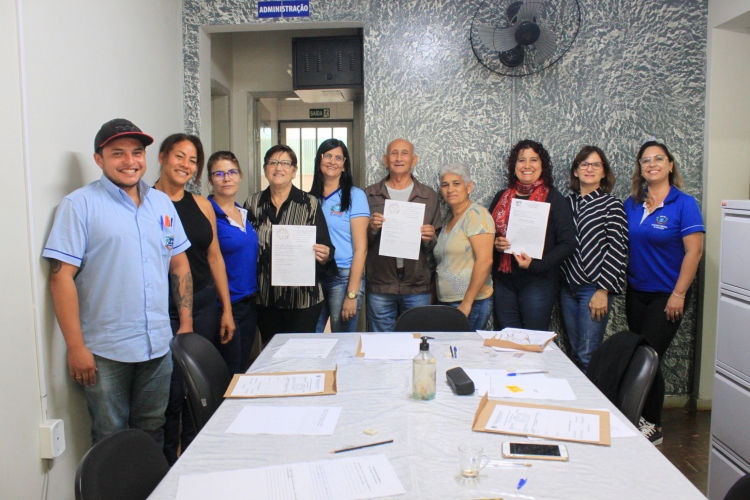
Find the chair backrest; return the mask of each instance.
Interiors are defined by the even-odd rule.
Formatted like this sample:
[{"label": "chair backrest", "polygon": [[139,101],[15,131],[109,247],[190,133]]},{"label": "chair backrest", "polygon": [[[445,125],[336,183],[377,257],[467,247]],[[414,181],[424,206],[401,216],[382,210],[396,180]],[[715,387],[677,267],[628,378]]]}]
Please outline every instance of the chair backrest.
[{"label": "chair backrest", "polygon": [[641,345],[635,351],[625,372],[618,391],[616,405],[629,421],[637,427],[644,407],[647,396],[655,379],[659,363],[658,355],[651,346]]},{"label": "chair backrest", "polygon": [[138,429],[128,429],[116,433],[103,439],[88,451],[79,464],[75,479],[75,500],[144,500],[149,496],[170,469],[162,450],[151,436]]},{"label": "chair backrest", "polygon": [[738,480],[730,489],[725,496],[723,500],[746,500],[750,499],[750,474],[747,474]]},{"label": "chair backrest", "polygon": [[196,432],[200,431],[223,401],[223,396],[232,378],[226,363],[218,351],[208,340],[196,333],[177,334],[170,342],[170,346],[178,367],[182,372],[186,387],[188,406]]},{"label": "chair backrest", "polygon": [[469,332],[471,329],[467,317],[459,310],[450,306],[438,305],[429,305],[416,307],[405,311],[397,320],[395,326],[395,332]]}]

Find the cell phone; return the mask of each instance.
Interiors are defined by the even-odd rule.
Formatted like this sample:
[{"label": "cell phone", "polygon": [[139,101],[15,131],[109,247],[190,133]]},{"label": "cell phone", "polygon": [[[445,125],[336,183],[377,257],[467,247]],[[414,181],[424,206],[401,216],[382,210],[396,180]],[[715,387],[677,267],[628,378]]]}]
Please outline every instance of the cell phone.
[{"label": "cell phone", "polygon": [[569,457],[567,449],[565,445],[537,443],[524,443],[504,442],[502,446],[502,456],[506,458],[525,459],[553,460],[558,461],[567,461]]}]

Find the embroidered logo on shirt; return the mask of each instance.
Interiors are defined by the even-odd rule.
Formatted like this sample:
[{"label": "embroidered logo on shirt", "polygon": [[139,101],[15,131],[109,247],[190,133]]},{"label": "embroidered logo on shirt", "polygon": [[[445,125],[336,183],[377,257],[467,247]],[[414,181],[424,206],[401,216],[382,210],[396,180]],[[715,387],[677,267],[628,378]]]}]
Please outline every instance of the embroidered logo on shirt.
[{"label": "embroidered logo on shirt", "polygon": [[174,243],[174,236],[172,235],[165,235],[165,245],[166,249],[171,251],[173,249]]},{"label": "embroidered logo on shirt", "polygon": [[331,208],[330,214],[334,216],[342,216],[343,214],[340,203],[336,203],[338,204],[334,204]]},{"label": "embroidered logo on shirt", "polygon": [[664,216],[665,215],[660,215],[655,218],[655,223],[651,225],[654,229],[658,229],[662,230],[667,229],[667,225],[668,217]]}]

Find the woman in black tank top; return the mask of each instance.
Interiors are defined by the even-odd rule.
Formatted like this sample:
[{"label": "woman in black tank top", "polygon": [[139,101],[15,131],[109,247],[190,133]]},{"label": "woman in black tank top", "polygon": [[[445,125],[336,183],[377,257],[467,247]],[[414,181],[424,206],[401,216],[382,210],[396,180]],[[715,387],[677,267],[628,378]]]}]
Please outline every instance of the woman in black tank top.
[{"label": "woman in black tank top", "polygon": [[[186,191],[185,184],[196,175],[199,180],[203,170],[204,155],[200,139],[195,136],[183,134],[173,134],[165,139],[160,148],[159,157],[162,172],[154,187],[168,195],[173,202],[191,245],[186,252],[190,265],[193,284],[193,331],[200,334],[219,348],[239,349],[239,342],[233,342],[234,324],[225,265],[218,243],[215,213],[211,204],[206,198]],[[196,434],[186,408],[183,408],[184,396],[183,378],[179,369],[173,370],[164,431],[164,452],[170,465],[176,461],[179,438],[180,420],[182,415],[182,452],[189,445]],[[170,296],[170,317],[174,334],[178,334],[179,322],[178,309]],[[238,371],[240,367],[230,366],[232,373]],[[223,307],[220,315],[217,297]],[[226,359],[238,359],[236,355]]]}]

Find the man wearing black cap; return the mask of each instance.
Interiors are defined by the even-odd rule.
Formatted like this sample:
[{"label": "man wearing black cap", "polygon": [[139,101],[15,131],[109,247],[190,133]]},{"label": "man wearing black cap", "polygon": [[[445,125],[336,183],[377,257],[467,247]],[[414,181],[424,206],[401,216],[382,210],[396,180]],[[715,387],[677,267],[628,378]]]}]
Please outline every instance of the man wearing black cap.
[{"label": "man wearing black cap", "polygon": [[172,365],[168,342],[172,339],[168,310],[168,288],[170,284],[180,313],[180,333],[192,331],[192,277],[185,251],[190,245],[171,199],[141,180],[146,170],[145,148],[154,140],[126,119],[115,119],[104,124],[96,135],[94,160],[104,173],[100,179],[66,196],[59,205],[43,255],[51,261],[50,286],[56,315],[68,348],[68,364],[71,377],[84,387],[92,423],[93,444],[113,433],[130,427],[145,430],[162,446],[164,415],[168,399]]}]

